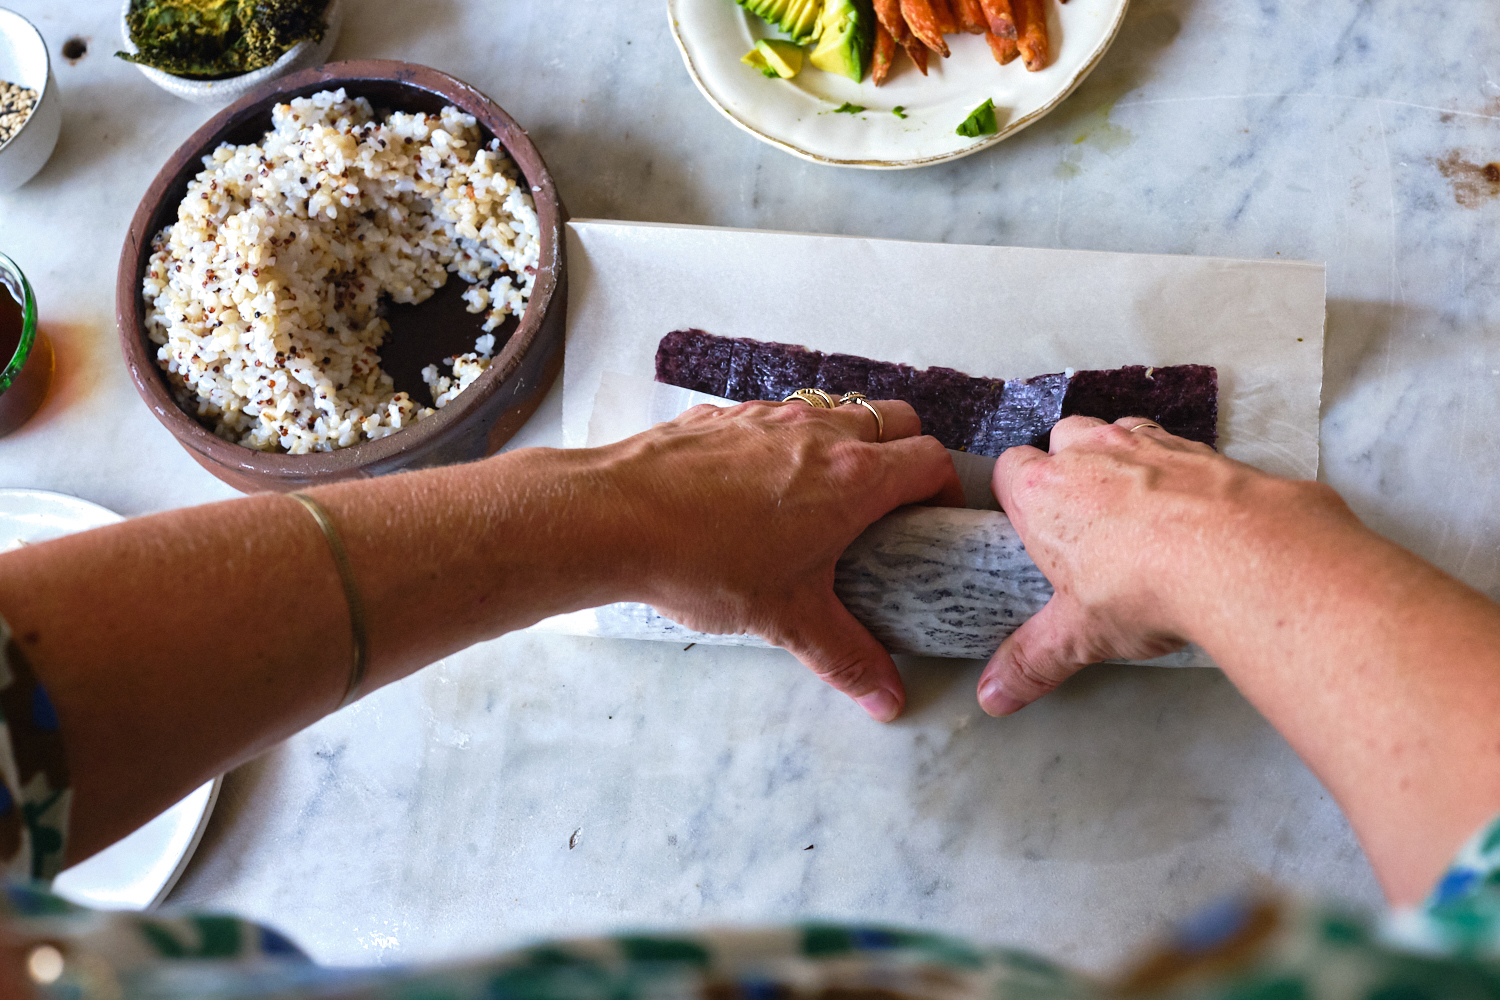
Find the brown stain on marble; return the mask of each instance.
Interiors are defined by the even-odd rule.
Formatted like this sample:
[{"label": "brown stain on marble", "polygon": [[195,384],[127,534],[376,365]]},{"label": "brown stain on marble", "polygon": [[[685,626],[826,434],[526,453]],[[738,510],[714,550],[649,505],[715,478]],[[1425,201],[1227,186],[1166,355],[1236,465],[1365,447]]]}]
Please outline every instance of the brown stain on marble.
[{"label": "brown stain on marble", "polygon": [[112,332],[105,323],[60,323],[44,319],[39,324],[39,334],[47,337],[55,359],[50,389],[28,428],[41,427],[82,405],[97,393],[103,370],[112,362],[105,349]]},{"label": "brown stain on marble", "polygon": [[1500,162],[1476,163],[1466,159],[1460,151],[1454,149],[1442,158],[1433,160],[1439,171],[1452,184],[1455,201],[1463,208],[1478,208],[1485,202],[1500,195]]}]

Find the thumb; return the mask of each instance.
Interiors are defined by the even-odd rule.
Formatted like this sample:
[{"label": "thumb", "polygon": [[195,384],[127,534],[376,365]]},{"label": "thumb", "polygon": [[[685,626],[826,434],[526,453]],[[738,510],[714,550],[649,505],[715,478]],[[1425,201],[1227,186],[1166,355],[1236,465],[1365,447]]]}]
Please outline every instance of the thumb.
[{"label": "thumb", "polygon": [[831,686],[848,695],[873,718],[881,722],[890,722],[900,715],[905,703],[904,687],[891,656],[830,592],[825,597],[809,601],[798,616],[799,625],[777,643],[790,652]]},{"label": "thumb", "polygon": [[993,716],[1009,715],[1047,694],[1090,662],[1079,638],[1087,633],[1081,610],[1055,594],[1042,609],[1004,640],[983,671],[978,686],[978,699],[984,711]]}]

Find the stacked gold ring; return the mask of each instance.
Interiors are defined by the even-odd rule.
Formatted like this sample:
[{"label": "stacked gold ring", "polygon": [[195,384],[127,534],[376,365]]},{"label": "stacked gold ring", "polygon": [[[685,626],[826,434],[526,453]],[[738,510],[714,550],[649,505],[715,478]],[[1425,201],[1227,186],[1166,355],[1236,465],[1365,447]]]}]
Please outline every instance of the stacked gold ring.
[{"label": "stacked gold ring", "polygon": [[839,406],[853,404],[862,406],[875,417],[877,433],[876,443],[884,443],[884,421],[880,412],[863,393],[855,392],[845,393],[836,400],[826,391],[816,388],[802,388],[783,398],[783,402],[800,401],[816,408],[825,409],[833,409]]},{"label": "stacked gold ring", "polygon": [[828,409],[833,409],[838,405],[834,398],[824,390],[816,388],[803,388],[796,391],[784,398],[783,402],[789,402],[795,400],[799,400],[815,408]]}]

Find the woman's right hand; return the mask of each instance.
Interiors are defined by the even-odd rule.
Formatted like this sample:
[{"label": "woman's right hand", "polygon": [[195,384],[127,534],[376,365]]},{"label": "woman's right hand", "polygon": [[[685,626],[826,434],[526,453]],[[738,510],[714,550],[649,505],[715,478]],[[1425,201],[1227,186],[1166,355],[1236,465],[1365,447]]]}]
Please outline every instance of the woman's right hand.
[{"label": "woman's right hand", "polygon": [[1237,560],[1254,559],[1261,545],[1280,549],[1306,530],[1325,531],[1334,525],[1363,530],[1334,491],[1315,483],[1284,480],[1226,458],[1206,446],[1171,435],[1138,416],[1111,424],[1089,417],[1070,417],[1058,423],[1051,433],[1049,454],[1028,446],[1007,450],[996,464],[993,490],[1025,543],[1029,554],[1053,584],[1056,593],[1043,610],[1002,643],[978,683],[980,703],[992,715],[1010,714],[1047,693],[1085,665],[1108,659],[1145,659],[1166,654],[1197,638],[1195,630],[1205,614],[1205,600],[1234,591],[1229,572]]}]

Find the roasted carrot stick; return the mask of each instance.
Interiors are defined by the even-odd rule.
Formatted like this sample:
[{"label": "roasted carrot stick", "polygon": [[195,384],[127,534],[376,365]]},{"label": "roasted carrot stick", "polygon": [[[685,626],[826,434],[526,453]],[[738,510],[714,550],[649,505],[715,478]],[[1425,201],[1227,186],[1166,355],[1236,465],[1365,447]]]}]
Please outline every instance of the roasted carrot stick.
[{"label": "roasted carrot stick", "polygon": [[911,32],[901,13],[901,5],[900,0],[874,0],[874,8],[877,20],[898,44],[905,46],[911,37]]},{"label": "roasted carrot stick", "polygon": [[981,0],[981,5],[988,21],[989,31],[1003,39],[1016,39],[1016,28],[1012,10],[1011,0]]},{"label": "roasted carrot stick", "polygon": [[1042,0],[1012,0],[1012,9],[1016,19],[1017,43],[1022,58],[1028,71],[1034,72],[1045,68],[1049,60],[1049,49],[1045,10]]},{"label": "roasted carrot stick", "polygon": [[924,77],[928,75],[928,66],[929,49],[913,35],[909,34],[907,40],[903,43],[903,47],[913,62]]},{"label": "roasted carrot stick", "polygon": [[986,33],[986,39],[996,60],[1002,65],[1007,64],[1015,59],[1020,53],[1015,39],[997,37],[994,33]]},{"label": "roasted carrot stick", "polygon": [[914,36],[928,48],[944,57],[950,54],[949,49],[938,27],[937,19],[931,0],[900,0],[900,8],[904,19],[910,28]]},{"label": "roasted carrot stick", "polygon": [[949,0],[929,0],[935,16],[937,27],[942,35],[954,34],[959,32],[958,23],[951,6]]},{"label": "roasted carrot stick", "polygon": [[952,0],[952,6],[960,28],[964,32],[974,34],[983,34],[987,29],[987,19],[979,0]]},{"label": "roasted carrot stick", "polygon": [[878,87],[883,83],[891,68],[897,47],[894,39],[882,23],[877,20],[874,50],[871,66],[872,83]]}]

